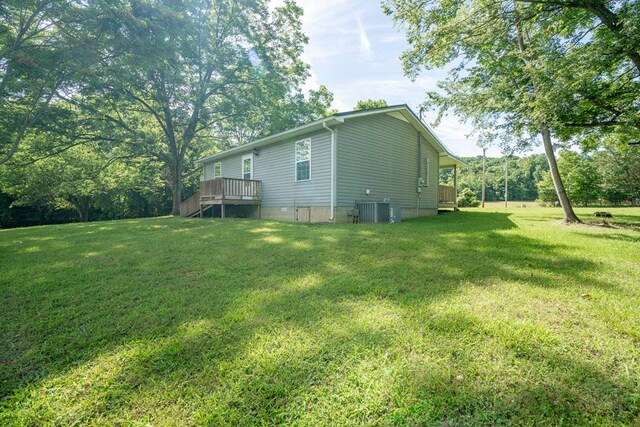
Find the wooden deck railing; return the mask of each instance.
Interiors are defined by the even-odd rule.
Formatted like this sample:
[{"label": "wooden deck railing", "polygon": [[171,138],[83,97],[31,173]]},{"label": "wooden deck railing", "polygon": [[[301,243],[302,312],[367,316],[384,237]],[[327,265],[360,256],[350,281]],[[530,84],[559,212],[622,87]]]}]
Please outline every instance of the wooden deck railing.
[{"label": "wooden deck railing", "polygon": [[202,199],[232,199],[259,200],[261,196],[261,181],[257,180],[250,180],[230,178],[216,178],[211,180],[201,181],[201,188],[200,193]]},{"label": "wooden deck railing", "polygon": [[201,206],[205,205],[220,204],[259,204],[261,196],[261,181],[257,180],[249,180],[230,178],[216,178],[211,180],[201,181],[200,191],[180,204],[180,215],[185,217],[190,216],[200,211]]},{"label": "wooden deck railing", "polygon": [[195,212],[199,212],[200,208],[200,192],[198,192],[180,204],[180,217],[187,217],[194,214]]},{"label": "wooden deck railing", "polygon": [[443,185],[439,185],[439,204],[457,204],[457,200],[456,189],[455,187]]}]

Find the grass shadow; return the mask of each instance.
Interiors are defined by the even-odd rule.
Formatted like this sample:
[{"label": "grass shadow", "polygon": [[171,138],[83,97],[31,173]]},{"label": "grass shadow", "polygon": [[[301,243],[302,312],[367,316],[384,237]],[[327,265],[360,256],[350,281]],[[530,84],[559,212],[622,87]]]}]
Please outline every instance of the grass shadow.
[{"label": "grass shadow", "polygon": [[[474,365],[474,351],[487,358],[497,351],[505,368],[533,366],[531,381],[569,389],[579,383],[578,376],[546,384],[539,372],[558,374],[564,370],[583,370],[578,354],[564,359],[552,351],[557,341],[543,342],[542,352],[559,360],[556,367],[518,362],[518,352],[535,355],[536,348],[515,349],[494,344],[508,341],[504,331],[514,329],[513,319],[534,318],[534,313],[501,307],[511,322],[495,333],[471,312],[502,303],[499,299],[469,300],[469,288],[482,295],[503,295],[506,302],[515,300],[517,291],[546,290],[572,294],[578,289],[622,293],[617,284],[594,274],[602,268],[599,262],[572,254],[573,244],[553,242],[521,234],[509,214],[465,213],[409,221],[394,225],[311,226],[263,221],[208,221],[168,219],[105,223],[92,227],[62,226],[0,234],[0,263],[12,266],[0,275],[3,342],[9,343],[0,353],[3,369],[0,397],[9,420],[24,419],[43,424],[54,418],[73,422],[112,422],[115,418],[150,422],[175,415],[189,424],[315,424],[395,422],[418,416],[410,409],[433,405],[443,398],[443,408],[456,408],[451,420],[463,424],[469,413],[482,425],[482,416],[535,416],[523,403],[509,404],[508,385],[494,384],[493,393],[504,392],[504,399],[478,412],[492,395],[492,381],[467,385],[461,401],[453,390],[459,387],[448,364],[452,363],[462,370]],[[595,373],[596,368],[587,365],[604,388],[589,388],[591,398],[617,385],[617,391],[602,395],[609,405],[623,408],[618,420],[628,420],[635,414],[622,395],[629,392],[629,383]],[[564,414],[574,420],[582,402],[566,396],[560,401],[565,408],[548,416],[556,420]],[[552,391],[540,401],[550,405],[558,395]],[[448,420],[435,411],[423,420]],[[410,382],[420,368],[426,381]],[[403,397],[401,384],[409,384],[408,397]],[[515,382],[513,386],[525,391],[529,385]],[[539,298],[539,308],[552,303]],[[597,411],[587,411],[585,417],[598,416]],[[469,343],[482,342],[480,350]]]}]

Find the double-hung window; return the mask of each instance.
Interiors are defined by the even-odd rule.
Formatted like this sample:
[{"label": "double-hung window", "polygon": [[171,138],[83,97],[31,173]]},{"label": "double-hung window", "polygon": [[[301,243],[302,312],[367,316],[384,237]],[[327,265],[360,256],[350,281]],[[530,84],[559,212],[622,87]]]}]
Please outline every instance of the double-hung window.
[{"label": "double-hung window", "polygon": [[254,155],[250,154],[242,157],[242,167],[243,179],[248,180],[254,179],[253,178],[253,156]]},{"label": "double-hung window", "polygon": [[295,142],[295,173],[296,181],[310,180],[311,145],[311,139]]},{"label": "double-hung window", "polygon": [[222,177],[222,167],[221,162],[215,162],[213,166],[213,178],[218,178]]}]

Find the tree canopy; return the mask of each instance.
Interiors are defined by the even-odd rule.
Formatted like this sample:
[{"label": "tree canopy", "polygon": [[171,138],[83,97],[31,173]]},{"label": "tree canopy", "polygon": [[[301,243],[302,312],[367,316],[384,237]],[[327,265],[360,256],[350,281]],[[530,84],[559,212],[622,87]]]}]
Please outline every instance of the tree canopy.
[{"label": "tree canopy", "polygon": [[[190,187],[197,176],[192,161],[202,155],[326,116],[334,96],[325,86],[306,94],[300,88],[308,76],[308,65],[299,58],[307,41],[301,27],[302,9],[289,0],[278,8],[270,8],[267,0],[238,1],[234,0],[140,1],[130,0],[103,1],[35,0],[30,2],[10,1],[0,4],[0,107],[0,163],[9,171],[21,168],[15,175],[34,183],[54,167],[67,167],[85,160],[89,169],[99,153],[109,159],[128,159],[108,162],[111,169],[145,162],[163,167],[157,172],[171,190],[173,214],[178,213],[184,186]],[[13,192],[14,204],[27,203],[26,193],[9,184],[3,191]],[[66,182],[79,175],[71,173],[59,181]]]}]

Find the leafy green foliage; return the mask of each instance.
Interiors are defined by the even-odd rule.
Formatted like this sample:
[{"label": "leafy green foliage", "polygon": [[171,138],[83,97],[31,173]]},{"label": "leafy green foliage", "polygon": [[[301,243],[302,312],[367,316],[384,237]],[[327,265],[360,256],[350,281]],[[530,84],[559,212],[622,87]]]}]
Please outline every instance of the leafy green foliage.
[{"label": "leafy green foliage", "polygon": [[[100,56],[116,58],[106,68],[102,65],[98,72],[104,76],[99,83],[107,98],[93,98],[96,105],[92,108],[137,137],[138,149],[164,163],[173,193],[173,214],[179,213],[185,167],[188,172],[194,160],[204,151],[207,140],[215,137],[214,126],[230,117],[258,112],[263,102],[282,100],[305,80],[308,66],[299,59],[306,40],[299,20],[302,10],[290,1],[273,11],[269,10],[265,1],[256,0],[247,2],[194,0],[178,3],[160,0],[143,3],[122,1],[117,9],[110,5],[98,6],[108,9],[113,18],[107,43],[103,44]],[[136,113],[123,115],[122,110]]]},{"label": "leafy green foliage", "polygon": [[618,141],[604,141],[604,148],[593,153],[591,157],[595,168],[596,168],[600,177],[601,184],[602,198],[614,204],[630,202],[635,205],[640,199],[640,151],[637,146],[630,146],[624,143],[624,138],[621,143]]},{"label": "leafy green foliage", "polygon": [[[487,157],[486,162],[486,184],[485,201],[491,201],[504,200],[504,165],[508,162],[509,196],[510,200],[529,201],[538,199],[537,184],[543,177],[548,170],[548,164],[544,155],[531,155],[526,157],[506,156],[499,158]],[[482,192],[482,156],[462,158],[468,166],[460,169],[458,173],[458,188],[469,188],[479,200]],[[440,173],[440,181],[447,185],[453,185],[453,174],[451,169],[442,169]]]},{"label": "leafy green foliage", "polygon": [[439,108],[438,122],[446,110],[451,109],[465,120],[471,120],[476,130],[480,131],[480,141],[485,144],[500,140],[506,153],[531,146],[536,140],[536,134],[541,136],[558,196],[564,211],[566,223],[579,222],[566,195],[557,167],[552,144],[550,127],[553,123],[546,104],[549,93],[548,78],[544,71],[544,56],[551,47],[545,32],[535,22],[543,15],[533,7],[524,11],[519,3],[499,3],[482,0],[469,0],[464,2],[405,0],[388,0],[382,4],[385,12],[406,30],[410,49],[402,55],[406,74],[415,78],[423,68],[429,69],[449,64],[453,67],[445,80],[439,83],[440,92],[431,92],[424,108]]},{"label": "leafy green foliage", "polygon": [[457,201],[459,207],[479,207],[480,203],[473,191],[468,188],[465,188],[459,193]]},{"label": "leafy green foliage", "polygon": [[[640,153],[634,148],[616,145],[608,150],[600,150],[590,154],[581,154],[571,151],[561,151],[559,161],[569,197],[576,203],[580,203],[584,205],[603,202],[614,204],[626,203],[635,205],[640,197]],[[558,200],[548,187],[552,184],[548,174],[538,185],[541,201],[548,204],[553,204]]]},{"label": "leafy green foliage", "polygon": [[383,99],[378,100],[369,99],[365,100],[359,100],[354,108],[354,110],[363,110],[379,108],[386,107],[387,105],[387,101]]},{"label": "leafy green foliage", "polygon": [[559,164],[567,190],[568,195],[574,203],[580,203],[585,206],[599,198],[601,192],[600,189],[601,181],[596,169],[593,164],[592,160],[586,155],[581,155],[572,151],[564,151],[560,153]]},{"label": "leafy green foliage", "polygon": [[546,206],[554,206],[559,203],[552,179],[550,174],[546,173],[548,174],[544,174],[542,180],[537,183],[538,197],[537,199],[541,205]]},{"label": "leafy green foliage", "polygon": [[233,116],[228,119],[217,124],[216,128],[221,142],[217,148],[228,148],[250,142],[254,140],[293,128],[302,124],[308,123],[330,115],[337,111],[330,109],[333,99],[333,94],[324,86],[320,86],[317,90],[311,89],[306,97],[300,90],[288,95],[281,99],[272,98],[261,101],[259,109],[249,109],[242,114]]},{"label": "leafy green foliage", "polygon": [[18,152],[22,142],[32,134],[50,126],[56,126],[56,118],[51,109],[51,103],[61,92],[71,90],[78,77],[78,73],[92,58],[88,44],[79,28],[79,23],[83,17],[78,11],[76,2],[61,0],[40,0],[36,1],[8,0],[0,3],[0,164],[6,163]]},{"label": "leafy green foliage", "polygon": [[[162,178],[172,190],[172,211],[177,213],[185,184],[187,194],[191,193],[198,174],[193,161],[204,153],[247,140],[234,137],[229,130],[242,128],[250,137],[281,131],[327,114],[333,95],[324,86],[304,96],[299,88],[308,75],[308,66],[299,58],[307,39],[301,29],[301,8],[291,1],[272,10],[266,0],[236,1],[189,0],[184,2],[116,0],[111,2],[46,0],[24,1],[9,0],[0,5],[0,164],[9,162],[23,148],[29,152],[7,167],[14,168],[30,165],[26,170],[3,171],[4,176],[22,176],[26,180],[20,185],[12,182],[8,191],[16,198],[12,203],[44,203],[52,205],[52,200],[69,200],[73,185],[83,200],[82,219],[91,210],[97,210],[97,200],[109,194],[112,200],[124,197],[110,193],[117,189],[97,180],[94,191],[80,170],[91,171],[98,159],[90,157],[98,151],[132,159],[132,164],[164,165],[164,171],[155,171],[154,183],[126,190],[129,199],[146,200],[153,198],[147,190],[157,190],[157,178]],[[63,173],[59,182],[48,182],[47,173]],[[120,176],[135,176],[137,171],[119,170]],[[107,209],[105,215],[119,215],[122,209]],[[52,191],[39,198],[41,187]],[[41,183],[27,191],[27,181],[34,184]],[[85,150],[77,147],[83,144],[94,144]],[[158,212],[147,205],[144,212]],[[156,206],[165,204],[157,200],[150,203]],[[109,164],[110,173],[119,165]],[[61,159],[49,159],[59,154]]]}]

